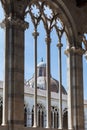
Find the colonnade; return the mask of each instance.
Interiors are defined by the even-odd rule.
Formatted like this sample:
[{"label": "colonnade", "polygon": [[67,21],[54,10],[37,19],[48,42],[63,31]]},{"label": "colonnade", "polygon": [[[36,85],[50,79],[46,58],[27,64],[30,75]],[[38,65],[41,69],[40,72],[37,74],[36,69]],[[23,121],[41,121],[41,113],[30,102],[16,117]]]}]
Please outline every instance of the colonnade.
[{"label": "colonnade", "polygon": [[[24,21],[25,11],[26,6],[27,8],[27,1],[19,1],[15,2],[15,1],[12,2],[1,0],[5,13],[6,13],[5,18],[3,21],[4,25],[5,25],[4,30],[5,28],[5,82],[3,90],[3,120],[2,124],[3,126],[8,125],[9,129],[11,130],[16,127],[23,127],[24,125],[24,37],[25,29],[28,28],[28,23]],[[84,130],[84,121],[83,94],[83,80],[82,67],[83,69],[82,62],[82,58],[83,50],[80,45],[79,47],[81,40],[78,44],[78,42],[72,34],[72,40],[71,40],[73,44],[67,49],[68,63],[68,71],[67,69],[68,75],[68,126],[69,124],[68,129],[83,130]],[[46,60],[47,58],[46,74],[47,80],[46,78],[47,92],[47,104],[46,102],[47,110],[47,125],[46,123],[47,128],[51,128],[51,110],[50,85],[50,47],[51,41],[50,32],[54,25],[54,21],[50,21],[51,20],[56,19],[57,14],[54,13],[53,17],[52,18],[54,19],[50,19],[48,22],[42,17],[44,22],[47,22],[45,23],[46,35],[46,45],[47,51]],[[37,101],[37,88],[36,90],[37,82],[37,73],[36,69],[37,61],[37,38],[38,34],[36,29],[33,34],[35,41],[35,90],[34,117],[34,127],[37,127],[37,107],[36,109]],[[62,111],[61,113],[62,107],[62,103],[61,88],[59,93],[60,97],[59,116],[59,128],[62,129]],[[62,84],[61,75],[61,54],[60,52],[59,58],[60,64],[59,62],[60,84],[60,89]],[[59,51],[61,52],[61,43],[57,46],[59,47]],[[19,105],[19,110],[18,108]]]},{"label": "colonnade", "polygon": [[[43,109],[43,106],[38,107],[39,105],[38,103],[37,110],[37,126],[41,128],[46,128],[47,120],[46,108],[44,107]],[[26,108],[24,112],[25,114],[25,126],[28,127],[33,127],[34,125],[34,106],[31,110],[31,108]],[[58,123],[59,118],[59,114],[58,109],[53,106],[52,108],[51,106],[51,128],[59,128],[59,121]],[[68,122],[68,118],[67,111],[67,110],[63,112],[65,113],[62,113],[63,117],[63,128],[66,128],[67,130],[68,125],[67,127]]]}]

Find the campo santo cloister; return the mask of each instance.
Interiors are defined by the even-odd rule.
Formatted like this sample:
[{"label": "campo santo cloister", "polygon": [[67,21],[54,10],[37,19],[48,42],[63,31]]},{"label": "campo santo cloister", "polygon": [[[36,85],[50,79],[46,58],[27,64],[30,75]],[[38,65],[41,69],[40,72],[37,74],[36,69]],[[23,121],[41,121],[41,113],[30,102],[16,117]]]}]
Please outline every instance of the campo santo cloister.
[{"label": "campo santo cloister", "polygon": [[[87,100],[84,100],[84,91],[83,60],[83,56],[87,61],[87,0],[0,0],[0,3],[3,10],[3,19],[0,23],[0,29],[3,29],[5,34],[4,39],[5,43],[4,53],[5,51],[4,62],[4,79],[2,82],[0,79],[0,130],[58,130],[87,130]],[[33,45],[33,49],[30,48],[28,49],[29,56],[33,57],[26,61],[30,64],[33,62],[32,68],[28,67],[30,71],[28,72],[24,71],[26,70],[25,60],[27,56],[25,55],[26,49],[26,42]],[[29,74],[33,68],[33,74],[26,81],[25,77],[25,73]],[[53,72],[58,73],[58,77],[53,77]],[[62,82],[66,80],[66,85]],[[52,48],[55,44],[56,49]],[[66,58],[66,63],[64,62],[64,58]],[[52,67],[55,66],[58,61],[57,67]],[[30,32],[26,33],[27,30],[30,30]],[[33,52],[31,55],[29,52]],[[41,60],[38,60],[40,56]],[[56,54],[54,57],[54,53]],[[65,74],[62,73],[65,72]]]}]

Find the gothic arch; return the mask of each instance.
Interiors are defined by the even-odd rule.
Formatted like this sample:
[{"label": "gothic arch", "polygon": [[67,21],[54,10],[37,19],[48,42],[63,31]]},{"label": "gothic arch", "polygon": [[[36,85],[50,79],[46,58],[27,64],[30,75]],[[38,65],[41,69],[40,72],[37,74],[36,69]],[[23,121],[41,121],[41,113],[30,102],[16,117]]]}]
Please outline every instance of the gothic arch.
[{"label": "gothic arch", "polygon": [[63,111],[63,127],[64,129],[68,129],[68,112],[66,107]]},{"label": "gothic arch", "polygon": [[[78,50],[74,50],[78,48],[72,48],[74,47],[72,46],[77,47],[79,46],[79,42],[77,42],[78,40],[77,36],[78,34],[76,28],[76,26],[73,19],[68,10],[64,4],[64,3],[56,1],[57,2],[53,2],[42,0],[44,1],[40,1],[32,0],[34,1],[30,1],[28,6],[30,7],[26,10],[25,14],[30,13],[33,24],[34,22],[34,26],[35,32],[33,34],[34,38],[38,36],[39,35],[37,31],[37,27],[40,21],[41,20],[42,20],[44,24],[44,29],[45,27],[47,37],[46,42],[48,44],[50,44],[51,40],[50,36],[51,28],[52,30],[55,26],[56,31],[57,29],[57,33],[59,40],[60,44],[61,42],[61,38],[64,31],[66,32],[68,39],[68,52],[69,56],[68,61],[68,65],[69,69],[68,69],[70,76],[70,81],[71,79],[71,75],[70,70],[71,66],[73,69],[71,62],[72,59],[72,63],[73,63],[73,60],[76,66],[75,58],[77,57],[73,58],[75,57],[72,58],[72,55],[69,53],[73,50],[75,53],[76,54],[80,51]],[[63,23],[63,27],[62,25],[63,28],[61,29],[57,27],[56,26],[56,21],[58,17]],[[44,12],[45,9],[44,6],[48,7],[50,7],[48,8],[52,10],[52,12],[51,16],[47,16]],[[34,12],[32,12],[33,8],[33,7],[35,5],[37,9],[37,13],[35,15]],[[48,50],[47,60],[48,59],[50,59],[50,50]],[[71,86],[71,80],[69,86],[70,88]],[[76,75],[75,73],[71,73],[74,75],[75,74]],[[47,79],[48,83],[49,81],[49,79]],[[49,64],[48,66],[50,66],[50,62]],[[35,59],[37,59],[36,56]],[[47,61],[49,62],[51,60]],[[50,74],[50,72],[47,73]],[[48,49],[50,48],[49,46]],[[47,70],[50,71],[49,69]],[[75,100],[74,102],[76,103]],[[49,24],[50,22],[50,26]],[[61,44],[60,46],[62,46]],[[71,59],[69,59],[70,57]],[[49,68],[51,67],[47,67]],[[47,77],[49,78],[49,76]],[[74,77],[76,76],[72,76]],[[37,77],[37,74],[36,75]],[[75,80],[76,82],[76,79]]]},{"label": "gothic arch", "polygon": [[[47,6],[50,6],[54,11],[55,9],[57,13],[58,11],[58,18],[64,23],[65,27],[65,31],[70,44],[72,44],[69,46],[73,46],[74,43],[72,42],[75,41],[77,39],[78,35],[78,33],[76,29],[76,24],[75,26],[74,20],[71,15],[70,12],[64,2],[60,0],[61,1],[57,0],[53,1],[47,0],[49,1],[44,0],[40,1],[40,0],[37,1],[36,0],[30,1],[29,2],[27,7],[29,7],[29,5],[35,5],[33,4],[39,5],[35,3],[38,3],[38,1],[45,3],[46,3]],[[25,15],[29,12],[27,11],[29,10],[25,11]]]},{"label": "gothic arch", "polygon": [[58,128],[59,126],[59,114],[58,107],[56,106],[51,106],[51,124],[52,128]]},{"label": "gothic arch", "polygon": [[[44,106],[42,104],[38,103],[37,106],[37,119],[38,127],[43,127],[44,129],[45,125],[46,121],[45,123],[46,120],[45,117],[46,119],[45,115],[45,111],[46,111]],[[34,107],[33,105],[32,112],[32,127],[34,124]]]}]

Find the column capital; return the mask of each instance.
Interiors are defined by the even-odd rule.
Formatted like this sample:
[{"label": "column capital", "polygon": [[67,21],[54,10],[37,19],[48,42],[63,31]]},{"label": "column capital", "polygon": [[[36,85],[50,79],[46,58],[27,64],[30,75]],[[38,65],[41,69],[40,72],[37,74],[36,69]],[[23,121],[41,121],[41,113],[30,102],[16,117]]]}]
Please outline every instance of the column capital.
[{"label": "column capital", "polygon": [[50,37],[46,37],[45,40],[47,45],[49,43],[50,45],[51,41],[51,38]]},{"label": "column capital", "polygon": [[39,36],[39,32],[38,34],[37,30],[36,30],[31,34],[35,37]]},{"label": "column capital", "polygon": [[68,55],[70,53],[81,55],[83,55],[85,52],[85,50],[79,47],[77,48],[73,46],[65,50],[65,54]]},{"label": "column capital", "polygon": [[29,23],[24,21],[24,20],[19,19],[21,18],[13,17],[14,18],[10,17],[6,17],[2,22],[1,27],[6,27],[10,25],[16,26],[15,27],[20,29],[20,28],[24,30],[29,27]]},{"label": "column capital", "polygon": [[57,46],[59,48],[63,47],[63,44],[62,43],[58,43]]}]

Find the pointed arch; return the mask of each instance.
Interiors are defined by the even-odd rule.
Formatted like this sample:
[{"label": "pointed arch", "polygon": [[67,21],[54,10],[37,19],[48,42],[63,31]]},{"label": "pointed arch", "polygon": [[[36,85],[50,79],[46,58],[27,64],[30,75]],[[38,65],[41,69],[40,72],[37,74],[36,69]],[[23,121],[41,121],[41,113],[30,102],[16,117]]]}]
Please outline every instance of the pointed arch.
[{"label": "pointed arch", "polygon": [[66,107],[63,111],[63,127],[64,129],[68,129],[68,112]]}]

